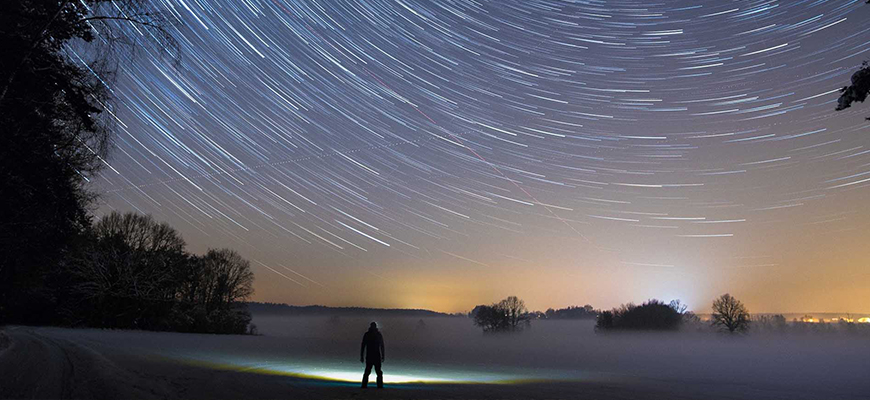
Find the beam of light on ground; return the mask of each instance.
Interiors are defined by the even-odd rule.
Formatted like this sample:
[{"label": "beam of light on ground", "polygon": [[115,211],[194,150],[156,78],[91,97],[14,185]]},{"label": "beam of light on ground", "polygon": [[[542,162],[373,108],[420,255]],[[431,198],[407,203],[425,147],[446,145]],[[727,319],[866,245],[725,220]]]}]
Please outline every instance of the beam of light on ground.
[{"label": "beam of light on ground", "polygon": [[[363,364],[357,363],[330,361],[292,360],[271,360],[254,357],[225,356],[199,355],[170,356],[175,361],[194,366],[222,370],[271,375],[280,375],[295,378],[339,382],[360,382],[363,371]],[[418,383],[435,384],[504,384],[545,380],[540,377],[506,373],[498,373],[440,368],[421,368],[400,364],[384,364],[384,382],[392,384]],[[374,381],[375,374],[373,370],[370,381]]]}]

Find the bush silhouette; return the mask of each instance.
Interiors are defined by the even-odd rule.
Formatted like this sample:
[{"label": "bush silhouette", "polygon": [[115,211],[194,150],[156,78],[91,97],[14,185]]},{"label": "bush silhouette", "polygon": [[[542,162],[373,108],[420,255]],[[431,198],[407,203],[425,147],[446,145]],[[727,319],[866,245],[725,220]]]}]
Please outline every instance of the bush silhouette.
[{"label": "bush silhouette", "polygon": [[659,300],[653,299],[638,306],[630,303],[609,311],[599,313],[595,329],[601,331],[616,330],[678,330],[683,322],[683,314],[677,309]]},{"label": "bush silhouette", "polygon": [[593,319],[597,317],[598,313],[592,306],[588,304],[582,307],[576,306],[572,306],[562,309],[548,309],[544,314],[547,319]]}]

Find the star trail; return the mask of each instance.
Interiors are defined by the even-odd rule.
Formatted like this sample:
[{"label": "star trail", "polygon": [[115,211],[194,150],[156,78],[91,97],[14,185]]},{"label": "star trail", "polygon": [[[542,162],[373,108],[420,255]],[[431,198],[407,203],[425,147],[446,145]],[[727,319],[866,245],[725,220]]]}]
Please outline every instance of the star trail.
[{"label": "star trail", "polygon": [[[118,126],[114,152],[94,184],[102,194],[101,214],[115,209],[148,213],[177,227],[194,248],[232,246],[253,262],[258,301],[413,307],[458,311],[517,292],[534,308],[588,302],[605,308],[638,297],[680,298],[703,306],[720,291],[739,293],[755,308],[781,310],[784,288],[797,289],[790,299],[806,308],[847,310],[870,292],[858,282],[867,280],[867,187],[870,183],[870,146],[865,107],[834,112],[839,90],[870,52],[870,9],[861,1],[415,1],[163,0],[154,2],[173,20],[179,63],[145,45],[122,64],[111,88],[118,101],[110,114]],[[144,42],[144,34],[129,26],[130,33]]]}]

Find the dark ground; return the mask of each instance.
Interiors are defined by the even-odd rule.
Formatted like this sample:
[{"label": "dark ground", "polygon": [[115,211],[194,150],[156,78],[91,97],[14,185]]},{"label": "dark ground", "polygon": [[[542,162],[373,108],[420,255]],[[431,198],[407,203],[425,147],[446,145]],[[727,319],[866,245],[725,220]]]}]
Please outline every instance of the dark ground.
[{"label": "dark ground", "polygon": [[559,398],[590,399],[847,399],[870,398],[869,392],[834,388],[821,388],[815,391],[772,384],[763,385],[717,380],[697,380],[632,378],[615,381],[539,381],[504,384],[392,384],[381,390],[371,388],[363,390],[356,384],[190,365],[167,357],[159,349],[175,346],[179,339],[190,340],[202,335],[202,341],[265,341],[271,338],[117,331],[77,330],[56,328],[6,327],[0,340],[0,368],[0,398],[167,399],[264,399],[268,398],[309,399],[337,398],[342,399],[555,399]]}]

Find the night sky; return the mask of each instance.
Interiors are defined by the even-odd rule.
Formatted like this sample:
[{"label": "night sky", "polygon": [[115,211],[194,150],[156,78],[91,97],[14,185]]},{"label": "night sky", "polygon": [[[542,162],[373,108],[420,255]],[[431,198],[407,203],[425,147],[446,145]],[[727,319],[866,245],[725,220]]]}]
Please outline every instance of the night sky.
[{"label": "night sky", "polygon": [[681,299],[693,309],[707,313],[713,298],[728,291],[759,312],[870,311],[870,208],[870,107],[861,105],[835,113],[838,90],[870,53],[870,7],[862,1],[415,1],[163,0],[159,6],[180,23],[172,30],[180,48],[180,63],[146,45],[122,66],[112,86],[119,132],[107,168],[92,182],[102,196],[98,216],[113,210],[147,212],[179,229],[193,252],[229,246],[250,260],[256,276],[254,300],[308,304],[427,308],[453,313],[516,294],[532,309],[589,304],[606,309],[628,301]]}]

